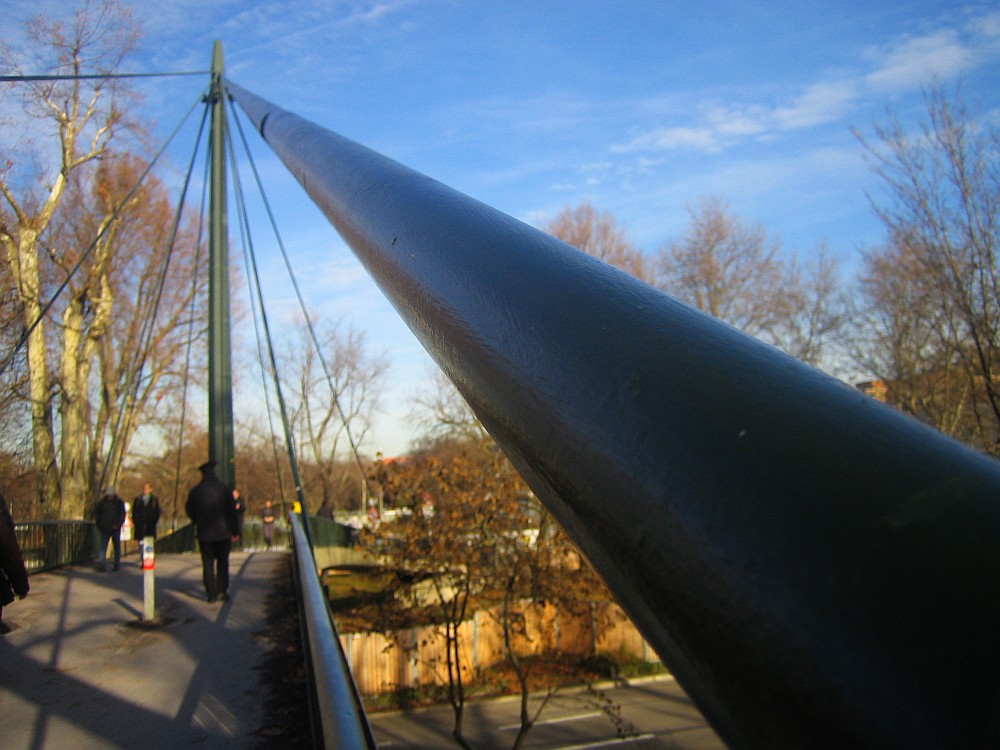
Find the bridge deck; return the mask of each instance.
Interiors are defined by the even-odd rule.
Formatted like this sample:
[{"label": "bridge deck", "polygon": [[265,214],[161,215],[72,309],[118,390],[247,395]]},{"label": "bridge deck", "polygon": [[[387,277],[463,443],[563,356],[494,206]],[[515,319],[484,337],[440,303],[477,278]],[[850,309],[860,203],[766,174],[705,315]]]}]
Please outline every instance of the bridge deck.
[{"label": "bridge deck", "polygon": [[200,556],[189,554],[157,557],[157,616],[164,622],[157,630],[134,627],[142,617],[142,572],[135,557],[126,558],[119,572],[99,573],[91,566],[77,566],[31,577],[31,595],[5,609],[4,618],[14,630],[0,639],[0,725],[6,750],[141,747],[147,750],[184,747],[247,748],[256,744],[254,734],[265,720],[261,707],[266,693],[260,666],[269,644],[258,635],[264,628],[265,602],[279,575],[287,574],[284,552],[240,552],[231,558],[231,599],[225,603],[206,603],[201,581]]}]

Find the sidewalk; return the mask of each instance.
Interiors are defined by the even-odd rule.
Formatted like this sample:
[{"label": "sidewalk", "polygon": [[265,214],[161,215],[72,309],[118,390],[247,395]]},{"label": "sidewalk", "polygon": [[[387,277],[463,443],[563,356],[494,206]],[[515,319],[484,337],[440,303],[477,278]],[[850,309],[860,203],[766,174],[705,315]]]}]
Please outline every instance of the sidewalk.
[{"label": "sidewalk", "polygon": [[258,667],[269,646],[257,633],[264,629],[265,602],[276,576],[284,573],[286,552],[241,552],[230,557],[230,601],[223,603],[206,603],[201,580],[200,556],[189,554],[156,557],[158,629],[139,628],[143,604],[143,575],[135,556],[126,558],[119,572],[97,573],[92,566],[76,566],[32,576],[30,596],[5,608],[4,619],[14,630],[0,639],[0,733],[4,750],[60,750],[64,748],[141,748],[149,750],[200,746],[214,748],[251,748],[259,743],[254,733],[265,719],[261,707],[267,694]]}]

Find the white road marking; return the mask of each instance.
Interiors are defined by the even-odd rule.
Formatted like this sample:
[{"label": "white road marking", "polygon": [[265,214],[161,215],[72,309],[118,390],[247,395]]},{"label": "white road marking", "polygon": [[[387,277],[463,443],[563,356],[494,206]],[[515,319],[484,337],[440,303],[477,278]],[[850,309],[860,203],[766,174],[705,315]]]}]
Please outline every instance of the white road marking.
[{"label": "white road marking", "polygon": [[[602,715],[600,712],[589,712],[591,713],[580,714],[550,719],[536,722],[532,727],[537,727],[547,725],[574,721],[589,718],[598,717]],[[519,723],[499,727],[499,731],[519,730],[522,724]]]},{"label": "white road marking", "polygon": [[618,738],[591,743],[561,746],[556,750],[589,750],[594,748],[598,748],[614,746],[637,742],[641,742],[655,738],[654,734],[649,733],[632,737]]}]

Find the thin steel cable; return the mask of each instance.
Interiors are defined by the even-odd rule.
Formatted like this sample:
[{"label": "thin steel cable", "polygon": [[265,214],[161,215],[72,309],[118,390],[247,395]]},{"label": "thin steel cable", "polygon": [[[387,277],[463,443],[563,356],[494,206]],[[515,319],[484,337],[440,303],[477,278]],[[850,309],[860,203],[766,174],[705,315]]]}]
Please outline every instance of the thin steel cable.
[{"label": "thin steel cable", "polygon": [[[248,284],[248,289],[254,326],[257,349],[257,360],[265,402],[272,454],[282,507],[284,507],[286,500],[285,485],[282,474],[282,465],[279,458],[272,403],[272,396],[267,380],[267,367],[263,358],[264,342],[260,326],[260,315],[257,310],[262,304]],[[248,270],[251,266],[246,237],[250,234],[243,220],[239,224],[244,261],[244,268]],[[242,215],[246,215],[242,185],[238,182],[239,188],[236,194],[236,199]]]},{"label": "thin steel cable", "polygon": [[[192,274],[191,301],[182,390],[174,487],[174,524],[175,530],[180,492],[180,482],[185,430],[187,395],[189,384],[190,363],[194,337],[194,327],[196,319],[196,296],[199,274],[206,208],[211,161],[207,149],[205,155],[200,207],[195,260]],[[209,108],[206,101],[206,117]]]},{"label": "thin steel cable", "polygon": [[201,75],[206,75],[212,72],[207,70],[205,71],[190,71],[147,73],[86,74],[68,75],[52,74],[0,75],[0,82],[23,82],[46,81],[73,80],[119,79]]},{"label": "thin steel cable", "polygon": [[[153,304],[147,308],[147,313],[142,322],[138,339],[138,344],[133,353],[133,366],[127,369],[128,377],[123,391],[125,398],[134,402],[142,380],[142,376],[152,343],[156,317],[158,313],[169,267],[176,245],[176,240],[183,214],[187,195],[201,140],[204,133],[208,110],[205,108],[192,151],[175,212],[170,234],[165,249],[166,253],[155,282]],[[135,418],[134,412],[126,416],[126,409],[119,409],[107,456],[109,460],[105,461],[99,486],[104,486],[117,445],[127,426],[124,422]],[[117,466],[112,476],[117,484]]]},{"label": "thin steel cable", "polygon": [[[262,388],[265,395],[265,402],[271,446],[280,495],[283,505],[285,501],[285,490],[278,453],[270,391],[267,384],[266,366],[263,357],[263,342],[256,307],[257,303],[255,298],[251,293],[251,302],[253,311],[255,334],[257,345],[257,358],[261,379]],[[247,264],[247,255],[244,247],[244,259]]]},{"label": "thin steel cable", "polygon": [[[308,514],[287,412],[286,404],[281,387],[271,333],[262,291],[257,264],[249,229],[249,224],[238,166],[230,137],[229,144],[230,161],[233,173],[234,192],[238,204],[241,232],[245,246],[245,250],[248,262],[247,271],[253,284],[252,291],[258,298],[261,321],[268,350],[268,357],[283,427],[288,455],[295,485],[296,494],[303,514]],[[306,536],[309,536],[306,524]]]}]

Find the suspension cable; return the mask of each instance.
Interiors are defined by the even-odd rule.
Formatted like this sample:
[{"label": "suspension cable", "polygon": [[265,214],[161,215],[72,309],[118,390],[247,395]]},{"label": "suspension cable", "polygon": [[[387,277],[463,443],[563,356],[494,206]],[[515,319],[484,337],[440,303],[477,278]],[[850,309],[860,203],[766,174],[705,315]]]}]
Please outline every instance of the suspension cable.
[{"label": "suspension cable", "polygon": [[[263,297],[258,268],[249,229],[249,224],[238,166],[230,138],[229,151],[230,161],[233,172],[234,193],[237,201],[238,214],[240,219],[240,229],[244,245],[244,252],[247,262],[247,271],[252,283],[251,291],[258,298],[261,321],[268,350],[270,370],[276,393],[292,473],[297,497],[304,515],[308,515],[285,401],[281,386],[269,323]],[[304,527],[308,535],[308,523]]]},{"label": "suspension cable", "polygon": [[[263,359],[264,342],[260,326],[260,317],[256,309],[260,303],[255,295],[251,292],[250,297],[252,309],[257,349],[257,359],[265,401],[268,427],[276,477],[278,482],[279,494],[283,507],[285,502],[285,489],[277,447],[277,438],[275,433],[273,409],[271,402],[272,397],[267,382],[267,368]],[[249,263],[244,245],[244,261],[245,267],[249,268]]]},{"label": "suspension cable", "polygon": [[48,81],[114,79],[144,78],[201,75],[206,75],[212,72],[205,69],[205,71],[189,71],[146,73],[115,73],[93,74],[36,74],[14,75],[0,75],[0,82],[25,82]]},{"label": "suspension cable", "polygon": [[341,404],[330,366],[325,358],[302,293],[291,264],[290,260],[253,157],[250,151],[248,142],[232,100],[227,91],[226,100],[233,112],[233,118],[235,122],[270,223],[280,250],[316,353],[330,389],[334,404],[344,426],[346,438],[362,479],[364,500],[369,496],[370,482],[360,456],[357,444],[353,436],[350,423]]},{"label": "suspension cable", "polygon": [[[282,465],[279,458],[276,433],[274,425],[274,414],[271,391],[268,385],[267,367],[264,360],[264,340],[260,325],[261,316],[257,310],[264,303],[248,288],[254,325],[256,345],[256,355],[264,397],[270,443],[278,487],[279,496],[283,507],[286,501],[285,483],[282,474]],[[247,243],[243,241],[242,246],[244,254],[244,267],[248,270],[251,266],[247,251]],[[237,200],[239,206],[243,206],[244,196],[240,182],[240,189]],[[244,237],[244,226],[242,222],[240,222],[241,237]]]},{"label": "suspension cable", "polygon": [[259,317],[256,310],[257,301],[255,296],[251,294],[251,302],[253,309],[254,326],[257,345],[257,358],[263,392],[264,392],[269,434],[280,498],[284,506],[285,500],[285,490],[277,446],[277,439],[275,434],[273,410],[271,403],[271,395],[267,383],[267,377],[266,368],[263,357],[263,341],[259,323]]},{"label": "suspension cable", "polygon": [[[187,396],[189,381],[191,354],[193,346],[196,317],[197,290],[202,252],[202,239],[204,232],[204,220],[208,195],[209,176],[211,163],[210,157],[206,151],[204,166],[196,245],[196,253],[192,273],[191,298],[188,326],[187,345],[186,349],[179,421],[177,455],[173,496],[174,500],[174,511],[173,524],[175,531],[180,493],[180,483],[185,431]],[[206,115],[210,108],[206,105]]]},{"label": "suspension cable", "polygon": [[[123,390],[126,401],[135,401],[142,379],[143,371],[151,349],[156,317],[158,313],[169,268],[176,245],[176,239],[183,216],[186,199],[201,140],[204,133],[208,110],[206,106],[197,133],[175,212],[170,234],[167,240],[164,259],[155,280],[153,302],[147,309],[140,328],[137,347],[133,350],[131,366],[126,370],[127,379]],[[122,436],[136,416],[134,411],[126,415],[126,408],[119,408],[111,443],[103,469],[99,486],[103,486],[113,462],[119,463],[115,456],[115,451]],[[117,484],[117,467],[112,475]]]}]

